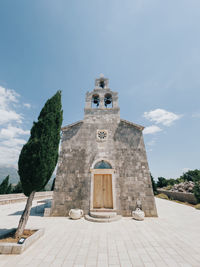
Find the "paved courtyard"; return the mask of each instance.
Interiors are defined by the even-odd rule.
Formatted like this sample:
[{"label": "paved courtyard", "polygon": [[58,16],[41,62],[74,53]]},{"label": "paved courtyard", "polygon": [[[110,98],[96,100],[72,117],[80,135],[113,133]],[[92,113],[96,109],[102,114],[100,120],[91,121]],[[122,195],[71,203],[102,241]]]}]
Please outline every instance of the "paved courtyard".
[{"label": "paved courtyard", "polygon": [[[43,217],[35,213],[36,208],[33,208],[32,214],[29,219],[28,227],[41,228],[45,228],[45,234],[21,255],[0,255],[0,266],[10,267],[11,266],[64,266],[68,267],[83,266],[99,266],[104,267],[108,266],[115,267],[119,266],[123,267],[136,266],[168,266],[172,267],[177,266],[200,266],[200,211],[191,207],[160,199],[156,199],[159,218],[145,218],[144,222],[135,221],[130,218],[124,218],[116,222],[102,224],[90,222],[83,219],[75,221],[61,217]],[[17,204],[4,205],[0,206],[0,226],[1,230],[16,227],[18,223],[20,211],[23,210],[25,203],[15,203]]]}]

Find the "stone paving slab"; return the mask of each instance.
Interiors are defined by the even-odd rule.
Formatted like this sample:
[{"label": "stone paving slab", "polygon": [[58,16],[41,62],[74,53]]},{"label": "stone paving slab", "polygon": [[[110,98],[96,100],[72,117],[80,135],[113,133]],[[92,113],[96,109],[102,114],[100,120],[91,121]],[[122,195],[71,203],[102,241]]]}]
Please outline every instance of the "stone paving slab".
[{"label": "stone paving slab", "polygon": [[[156,199],[159,218],[147,218],[143,221],[135,221],[130,218],[123,218],[119,221],[106,224],[102,224],[90,222],[83,219],[74,221],[67,218],[59,217],[45,217],[39,216],[33,212],[29,219],[27,227],[36,228],[45,228],[45,234],[21,255],[0,255],[0,267],[27,266],[39,266],[43,267],[47,266],[86,267],[114,267],[145,266],[149,267],[178,266],[185,267],[189,266],[200,267],[200,211],[188,206],[165,200],[160,199]],[[17,203],[13,204],[0,206],[0,231],[10,228],[17,227],[20,212],[24,209],[25,203]],[[33,205],[38,205],[35,201]]]}]

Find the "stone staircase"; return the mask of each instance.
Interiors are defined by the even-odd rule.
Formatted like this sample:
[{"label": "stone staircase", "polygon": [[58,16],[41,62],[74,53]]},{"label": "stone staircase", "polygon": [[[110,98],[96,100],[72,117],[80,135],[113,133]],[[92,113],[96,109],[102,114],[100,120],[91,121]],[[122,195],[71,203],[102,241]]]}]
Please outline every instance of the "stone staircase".
[{"label": "stone staircase", "polygon": [[85,215],[85,219],[92,222],[98,222],[103,223],[116,221],[120,219],[121,219],[122,216],[120,215],[116,215],[118,214],[114,211],[107,211],[104,210],[100,211],[90,211],[90,214],[89,215]]}]

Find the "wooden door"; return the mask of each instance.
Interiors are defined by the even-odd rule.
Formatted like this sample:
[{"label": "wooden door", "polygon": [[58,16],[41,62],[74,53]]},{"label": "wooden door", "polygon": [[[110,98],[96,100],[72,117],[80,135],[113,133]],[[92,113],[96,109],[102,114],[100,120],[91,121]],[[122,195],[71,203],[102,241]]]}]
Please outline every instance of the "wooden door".
[{"label": "wooden door", "polygon": [[94,177],[94,182],[93,201],[93,207],[96,208],[113,208],[113,204],[112,185],[112,175],[110,174],[95,174]]}]

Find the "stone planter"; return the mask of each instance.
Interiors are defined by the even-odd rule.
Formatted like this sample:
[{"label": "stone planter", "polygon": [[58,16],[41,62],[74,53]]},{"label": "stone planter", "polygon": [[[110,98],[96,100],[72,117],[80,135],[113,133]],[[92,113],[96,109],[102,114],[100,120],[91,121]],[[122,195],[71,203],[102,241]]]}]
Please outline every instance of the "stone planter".
[{"label": "stone planter", "polygon": [[133,219],[141,221],[144,220],[145,214],[144,213],[140,208],[136,208],[136,210],[132,212],[132,215]]},{"label": "stone planter", "polygon": [[[38,229],[37,231],[26,239],[23,244],[0,242],[0,254],[20,254],[26,249],[30,246],[44,234],[44,229]],[[6,233],[15,231],[15,229],[12,229]],[[2,238],[4,236],[3,234]]]},{"label": "stone planter", "polygon": [[69,212],[69,217],[74,220],[79,219],[83,216],[83,210],[79,209],[71,209]]}]

